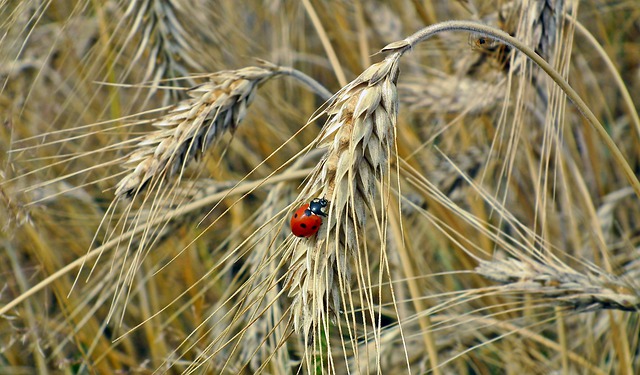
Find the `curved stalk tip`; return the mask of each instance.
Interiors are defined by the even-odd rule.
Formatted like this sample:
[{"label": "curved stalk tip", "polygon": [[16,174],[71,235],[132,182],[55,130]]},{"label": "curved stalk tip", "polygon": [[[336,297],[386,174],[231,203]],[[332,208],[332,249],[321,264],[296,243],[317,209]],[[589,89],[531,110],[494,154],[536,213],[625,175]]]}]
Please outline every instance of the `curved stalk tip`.
[{"label": "curved stalk tip", "polygon": [[547,73],[564,92],[602,139],[615,159],[622,169],[625,176],[639,198],[640,198],[640,182],[619,148],[611,138],[604,127],[578,94],[560,74],[540,56],[534,52],[531,48],[505,32],[494,27],[470,21],[461,21],[453,20],[443,22],[425,27],[412,35],[402,40],[394,42],[384,47],[380,52],[394,52],[402,54],[414,48],[417,44],[430,38],[442,32],[451,31],[465,31],[480,34],[504,43],[521,52]]}]

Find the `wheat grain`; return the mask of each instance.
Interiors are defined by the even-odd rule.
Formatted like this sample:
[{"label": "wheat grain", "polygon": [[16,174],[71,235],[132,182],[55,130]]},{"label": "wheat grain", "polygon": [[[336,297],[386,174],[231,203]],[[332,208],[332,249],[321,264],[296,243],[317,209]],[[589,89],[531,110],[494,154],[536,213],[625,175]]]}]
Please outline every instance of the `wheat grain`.
[{"label": "wheat grain", "polygon": [[564,0],[544,0],[540,1],[529,1],[525,2],[525,12],[527,19],[530,23],[531,27],[530,44],[536,52],[547,60],[549,60],[556,41],[561,21],[561,16],[564,6]]}]

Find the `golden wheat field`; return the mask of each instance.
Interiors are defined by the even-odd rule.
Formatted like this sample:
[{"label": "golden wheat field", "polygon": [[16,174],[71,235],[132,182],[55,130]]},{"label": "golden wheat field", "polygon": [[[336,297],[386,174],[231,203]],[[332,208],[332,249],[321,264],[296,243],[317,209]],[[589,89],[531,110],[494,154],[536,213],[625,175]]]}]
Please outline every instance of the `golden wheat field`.
[{"label": "golden wheat field", "polygon": [[640,3],[636,0],[392,1],[248,0],[0,0],[0,374],[640,374]]}]

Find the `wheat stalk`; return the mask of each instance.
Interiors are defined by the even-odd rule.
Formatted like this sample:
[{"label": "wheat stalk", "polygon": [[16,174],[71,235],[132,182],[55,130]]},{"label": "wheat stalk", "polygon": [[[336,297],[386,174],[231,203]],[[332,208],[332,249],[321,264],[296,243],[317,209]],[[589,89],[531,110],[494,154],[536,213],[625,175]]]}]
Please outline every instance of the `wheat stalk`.
[{"label": "wheat stalk", "polygon": [[392,51],[402,54],[414,48],[417,44],[443,32],[450,31],[463,31],[481,34],[487,37],[493,38],[518,50],[524,54],[543,70],[562,90],[578,109],[587,121],[591,125],[613,156],[613,160],[621,169],[626,179],[633,188],[636,195],[640,196],[640,182],[623,154],[611,138],[602,124],[584,101],[562,76],[548,63],[524,43],[502,31],[495,28],[477,23],[464,21],[445,21],[422,29],[405,39],[392,43],[383,48],[383,52]]}]

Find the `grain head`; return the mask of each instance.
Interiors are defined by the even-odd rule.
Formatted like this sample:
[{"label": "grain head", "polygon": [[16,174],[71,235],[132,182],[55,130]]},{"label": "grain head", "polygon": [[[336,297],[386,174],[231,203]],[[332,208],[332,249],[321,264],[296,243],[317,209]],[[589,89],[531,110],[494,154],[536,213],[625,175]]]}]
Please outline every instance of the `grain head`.
[{"label": "grain head", "polygon": [[130,198],[136,196],[151,184],[153,188],[158,188],[163,180],[176,176],[192,160],[203,154],[212,144],[217,139],[226,132],[233,132],[245,116],[259,85],[279,73],[273,70],[259,67],[247,67],[240,70],[219,72],[211,76],[211,81],[188,90],[189,98],[179,103],[165,115],[150,122],[159,129],[147,135],[139,144],[136,150],[129,154],[124,164],[130,171],[116,186],[115,196]]},{"label": "grain head", "polygon": [[311,175],[307,187],[301,192],[299,202],[307,201],[316,196],[324,197],[329,200],[330,208],[325,222],[316,237],[295,240],[288,277],[289,293],[293,300],[292,314],[296,330],[304,336],[309,345],[327,326],[328,320],[335,318],[345,309],[351,286],[352,275],[363,277],[352,262],[360,258],[364,243],[365,225],[370,212],[374,211],[378,183],[388,184],[389,156],[393,150],[397,109],[396,82],[399,74],[398,65],[399,54],[392,53],[383,61],[373,65],[335,95],[324,111],[329,117],[318,138],[319,147],[326,147],[327,151]]}]

